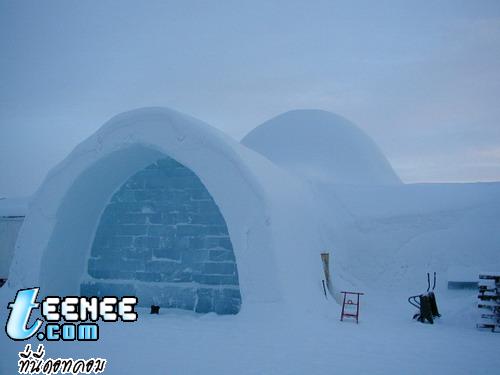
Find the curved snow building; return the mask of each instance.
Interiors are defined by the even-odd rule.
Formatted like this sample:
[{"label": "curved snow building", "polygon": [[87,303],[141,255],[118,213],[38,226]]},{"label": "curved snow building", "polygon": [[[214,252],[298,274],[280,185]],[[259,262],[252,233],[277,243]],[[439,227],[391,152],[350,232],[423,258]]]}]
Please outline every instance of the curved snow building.
[{"label": "curved snow building", "polygon": [[[325,303],[321,281],[324,276],[319,254],[330,250],[333,260],[333,286],[340,289],[365,285],[400,288],[414,285],[429,264],[441,274],[451,266],[467,262],[474,243],[484,243],[483,258],[475,265],[497,264],[498,215],[493,211],[498,205],[498,185],[403,185],[377,146],[359,129],[345,119],[327,112],[306,110],[287,112],[259,126],[239,143],[203,122],[169,109],[145,108],[117,115],[80,145],[48,175],[34,196],[19,234],[8,280],[10,291],[38,286],[44,295],[138,296],[140,306],[184,309],[200,313],[234,314],[249,311],[309,314],[312,307]],[[487,227],[478,217],[495,217]]]},{"label": "curved snow building", "polygon": [[321,292],[317,282],[322,273],[318,254],[330,245],[323,234],[326,220],[317,196],[302,175],[344,183],[398,184],[399,180],[373,142],[346,120],[324,111],[292,111],[269,121],[251,132],[241,144],[201,121],[169,109],[145,108],[117,115],[80,145],[49,174],[34,197],[18,240],[16,253],[10,271],[9,284],[18,288],[39,286],[44,295],[137,296],[140,305],[184,309],[201,313],[234,314],[245,308],[251,309],[266,303],[280,301],[295,309],[319,302],[311,290]]},{"label": "curved snow building", "polygon": [[168,109],[146,108],[118,115],[80,145],[50,173],[34,197],[19,239],[9,278],[10,284],[18,286],[37,285],[45,295],[136,295],[141,306],[157,305],[206,313],[231,314],[238,313],[243,303],[263,302],[280,299],[280,291],[277,285],[268,200],[269,190],[261,175],[277,175],[274,166],[223,134],[198,120]]}]

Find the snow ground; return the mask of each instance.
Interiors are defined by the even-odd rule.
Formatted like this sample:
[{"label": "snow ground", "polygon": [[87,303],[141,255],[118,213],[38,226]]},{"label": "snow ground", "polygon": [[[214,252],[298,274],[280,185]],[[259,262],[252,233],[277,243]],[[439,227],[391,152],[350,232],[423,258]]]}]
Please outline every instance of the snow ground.
[{"label": "snow ground", "polygon": [[[224,374],[317,374],[326,373],[377,374],[483,374],[497,374],[500,367],[500,335],[475,329],[475,323],[479,314],[475,291],[437,291],[438,303],[443,316],[434,325],[424,324],[410,320],[414,310],[406,301],[407,295],[385,294],[370,290],[362,299],[360,324],[339,321],[339,307],[331,300],[325,302],[321,314],[311,311],[309,315],[295,316],[291,313],[281,313],[271,304],[259,312],[260,317],[243,309],[238,316],[199,315],[178,311],[164,311],[159,316],[151,315],[141,309],[138,322],[131,324],[101,324],[100,341],[95,343],[62,343],[46,344],[47,356],[80,358],[99,357],[108,359],[106,374]],[[17,352],[24,348],[25,343],[7,341],[6,336],[1,334],[0,349],[0,375],[16,374]]]}]

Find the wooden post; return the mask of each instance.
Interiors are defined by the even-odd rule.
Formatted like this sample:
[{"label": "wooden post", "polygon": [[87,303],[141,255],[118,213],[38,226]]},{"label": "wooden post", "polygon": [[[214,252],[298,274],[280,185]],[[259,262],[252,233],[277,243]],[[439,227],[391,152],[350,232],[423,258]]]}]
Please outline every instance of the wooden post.
[{"label": "wooden post", "polygon": [[326,253],[321,253],[321,256],[326,283],[327,287],[331,294],[332,293],[333,293],[332,289],[330,273],[329,260],[329,253],[324,252]]}]

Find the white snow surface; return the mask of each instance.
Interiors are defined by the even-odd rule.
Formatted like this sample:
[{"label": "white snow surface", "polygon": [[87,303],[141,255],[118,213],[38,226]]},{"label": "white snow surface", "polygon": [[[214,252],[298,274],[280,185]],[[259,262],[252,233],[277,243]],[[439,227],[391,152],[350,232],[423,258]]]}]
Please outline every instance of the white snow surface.
[{"label": "white snow surface", "polygon": [[355,278],[357,283],[386,290],[414,290],[416,295],[421,287],[426,286],[425,272],[438,272],[438,286],[443,289],[447,286],[449,272],[461,267],[475,273],[484,269],[500,271],[500,187],[500,183],[454,184],[415,184],[380,187],[364,187],[331,185],[318,183],[313,185],[314,194],[322,204],[322,216],[328,228],[324,236],[339,268],[343,268],[342,277]]},{"label": "white snow surface", "polygon": [[[375,375],[404,374],[497,375],[500,362],[498,356],[499,334],[477,331],[474,327],[477,315],[475,291],[453,292],[438,290],[437,295],[443,317],[433,325],[425,325],[411,320],[412,310],[406,300],[406,294],[394,294],[371,288],[362,299],[360,323],[340,322],[338,304],[325,300],[319,310],[295,316],[292,311],[278,312],[271,303],[267,311],[249,313],[244,310],[236,316],[198,315],[183,311],[161,311],[160,315],[149,315],[147,311],[139,311],[139,321],[135,323],[101,323],[100,328],[100,341],[92,343],[64,342],[46,343],[46,357],[79,358],[101,357],[109,360],[105,373],[113,375],[134,374],[162,375],[167,374],[191,375],[200,374],[244,375],[279,374],[293,375],[346,373]],[[0,374],[7,375],[16,374],[17,353],[24,348],[25,342],[8,341],[5,335],[0,335]],[[4,307],[8,299],[4,298],[0,301]],[[37,344],[37,340],[31,340],[32,346]]]},{"label": "white snow surface", "polygon": [[274,117],[254,129],[241,140],[242,144],[258,152],[276,164],[299,175],[307,178],[340,184],[378,185],[399,184],[400,180],[385,157],[374,142],[359,128],[348,120],[338,115],[322,110],[293,110]]},{"label": "white snow surface", "polygon": [[[318,174],[301,173],[266,155],[267,159],[200,121],[171,110],[152,108],[129,112],[115,117],[97,133],[77,147],[47,178],[35,195],[20,236],[8,287],[0,289],[0,305],[5,306],[13,299],[17,288],[39,286],[54,293],[70,294],[79,280],[70,273],[81,271],[71,263],[85,258],[93,228],[82,228],[81,222],[98,218],[102,204],[130,174],[164,153],[173,157],[196,172],[214,197],[227,221],[240,275],[242,309],[236,316],[199,315],[185,311],[165,310],[157,317],[141,309],[138,323],[101,324],[101,339],[95,343],[46,343],[47,356],[80,358],[101,357],[110,360],[106,374],[320,374],[339,373],[362,374],[498,374],[500,335],[475,329],[480,314],[475,291],[446,289],[448,271],[456,267],[499,270],[500,263],[500,183],[476,184],[402,184],[376,148],[370,147],[360,153],[376,159],[376,173],[365,179],[362,170],[371,170],[363,157],[350,165],[360,171],[344,170],[332,178],[317,178]],[[332,297],[325,299],[321,285],[322,274],[320,254],[323,250],[331,252],[333,281],[336,290],[362,290],[360,323],[340,322],[340,307]],[[408,296],[424,292],[427,287],[426,271],[438,274],[436,293],[441,316],[433,326],[411,320],[415,310],[407,301]],[[18,353],[26,343],[8,341],[5,335],[0,335],[0,374],[15,374]],[[329,159],[310,163],[320,167],[322,174],[333,168]],[[0,309],[0,321],[5,322],[8,310]],[[67,285],[60,286],[52,280],[67,279]],[[372,142],[361,136],[358,147]],[[60,275],[64,266],[69,267],[68,275]],[[291,150],[280,150],[288,156]]]}]

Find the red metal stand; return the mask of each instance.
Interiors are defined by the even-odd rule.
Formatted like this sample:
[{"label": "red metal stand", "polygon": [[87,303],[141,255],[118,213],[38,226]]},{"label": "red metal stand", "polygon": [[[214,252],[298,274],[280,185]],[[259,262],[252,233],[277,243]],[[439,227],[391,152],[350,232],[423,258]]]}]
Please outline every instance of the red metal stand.
[{"label": "red metal stand", "polygon": [[[359,292],[355,292],[341,291],[344,295],[343,300],[341,319],[342,322],[344,317],[351,317],[356,319],[356,323],[358,323],[359,317],[359,315],[360,295],[364,295],[364,293]],[[346,310],[346,306],[350,307],[354,307],[354,305],[356,309],[354,314],[351,308],[350,310]],[[348,294],[350,296],[356,296],[356,302],[349,298],[347,298]]]}]

